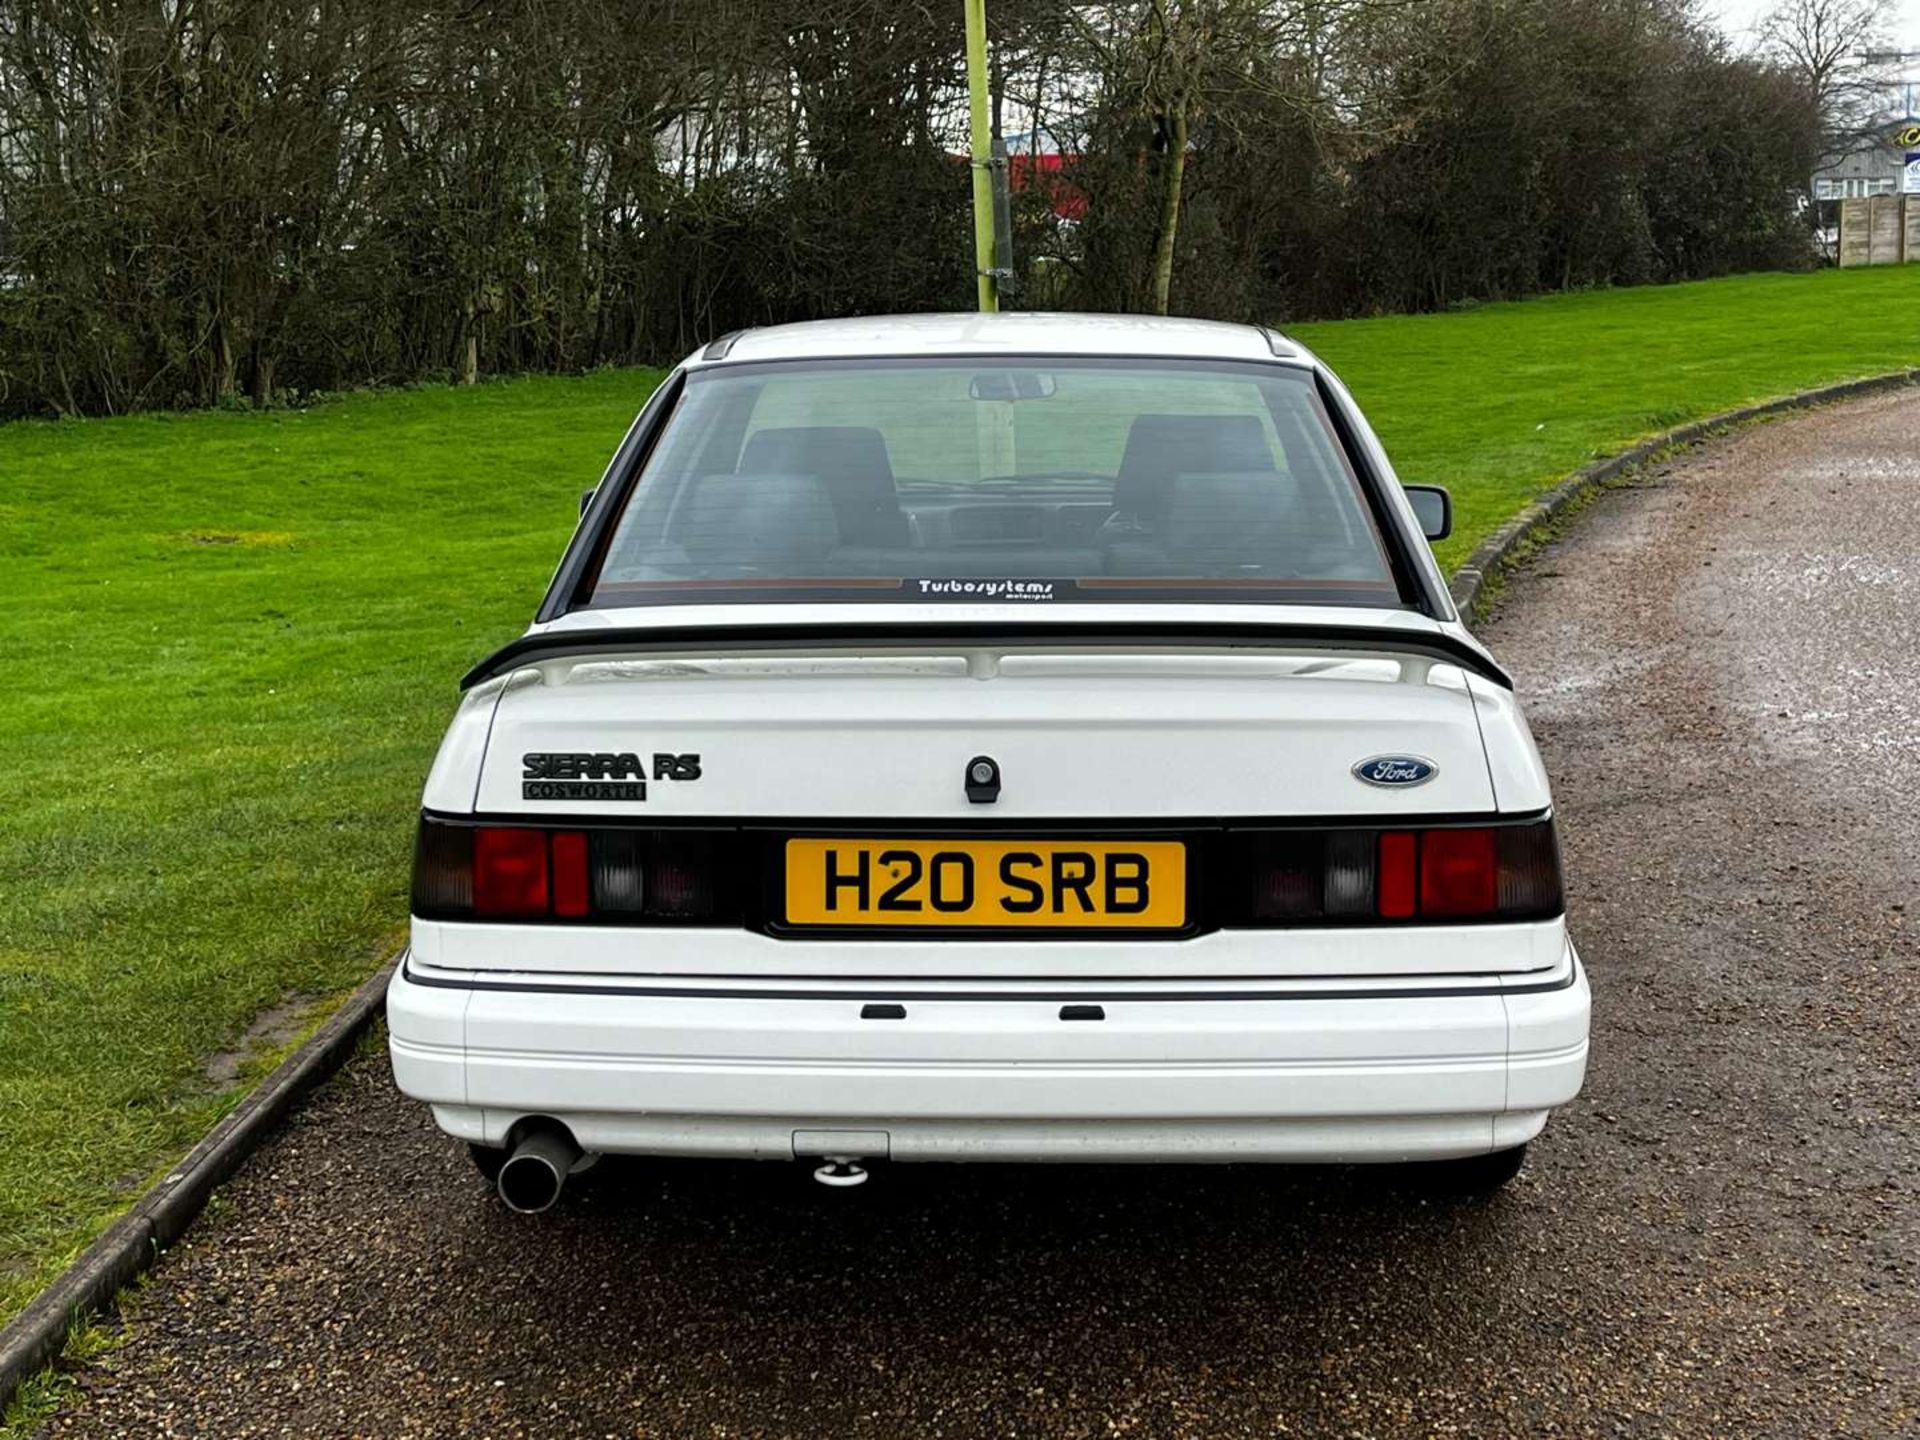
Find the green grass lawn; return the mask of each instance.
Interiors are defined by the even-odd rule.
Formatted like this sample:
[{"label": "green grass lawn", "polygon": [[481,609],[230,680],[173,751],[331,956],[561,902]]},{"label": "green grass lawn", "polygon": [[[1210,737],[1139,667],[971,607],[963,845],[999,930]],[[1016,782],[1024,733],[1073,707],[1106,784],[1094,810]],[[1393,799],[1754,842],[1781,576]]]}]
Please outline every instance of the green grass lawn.
[{"label": "green grass lawn", "polygon": [[[285,1047],[280,1034],[235,1075],[207,1060],[237,1051],[256,1016],[293,998],[321,1010],[361,979],[403,932],[406,859],[419,787],[465,666],[524,626],[572,525],[577,492],[592,482],[658,373],[638,371],[351,397],[302,413],[210,414],[0,427],[0,856],[0,1321],[9,1316]],[[1561,474],[1654,429],[1824,381],[1920,364],[1920,269],[1743,278],[1693,286],[1589,294],[1440,315],[1301,327],[1297,332],[1343,372],[1392,451],[1404,477],[1454,486],[1461,530],[1444,552],[1453,564],[1498,521]]]},{"label": "green grass lawn", "polygon": [[1683,285],[1589,292],[1425,316],[1395,316],[1288,328],[1339,372],[1374,423],[1404,482],[1447,484],[1456,500],[1456,534],[1437,549],[1449,570],[1501,522],[1560,476],[1646,435],[1753,402],[1838,380],[1920,365],[1920,265],[1802,275],[1765,274]]},{"label": "green grass lawn", "polygon": [[631,372],[351,397],[304,413],[210,414],[0,427],[0,881],[0,1320],[235,1099],[235,1084],[207,1077],[206,1057],[234,1049],[256,1014],[289,998],[338,999],[402,936],[410,815],[464,666],[525,625],[570,529],[581,488],[592,483],[659,373]]}]

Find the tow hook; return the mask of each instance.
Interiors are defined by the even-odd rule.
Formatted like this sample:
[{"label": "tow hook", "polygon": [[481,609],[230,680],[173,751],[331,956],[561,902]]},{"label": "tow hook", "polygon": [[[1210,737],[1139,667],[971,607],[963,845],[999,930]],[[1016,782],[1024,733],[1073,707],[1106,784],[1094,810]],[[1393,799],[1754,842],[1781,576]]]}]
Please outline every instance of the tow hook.
[{"label": "tow hook", "polygon": [[823,1157],[824,1163],[813,1171],[813,1178],[822,1185],[838,1188],[850,1188],[864,1184],[869,1178],[869,1173],[858,1161],[859,1157],[848,1155],[828,1155]]}]

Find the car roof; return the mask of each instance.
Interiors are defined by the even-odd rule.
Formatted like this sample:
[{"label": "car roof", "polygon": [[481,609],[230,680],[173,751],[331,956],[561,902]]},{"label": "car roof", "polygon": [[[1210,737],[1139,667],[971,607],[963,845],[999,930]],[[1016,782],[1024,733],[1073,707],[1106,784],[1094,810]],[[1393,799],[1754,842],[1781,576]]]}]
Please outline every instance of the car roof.
[{"label": "car roof", "polygon": [[963,312],[863,317],[795,323],[742,331],[720,338],[689,359],[692,366],[804,359],[963,355],[1100,355],[1310,362],[1306,352],[1267,329],[1255,325],[1159,316],[1030,312],[990,314]]}]

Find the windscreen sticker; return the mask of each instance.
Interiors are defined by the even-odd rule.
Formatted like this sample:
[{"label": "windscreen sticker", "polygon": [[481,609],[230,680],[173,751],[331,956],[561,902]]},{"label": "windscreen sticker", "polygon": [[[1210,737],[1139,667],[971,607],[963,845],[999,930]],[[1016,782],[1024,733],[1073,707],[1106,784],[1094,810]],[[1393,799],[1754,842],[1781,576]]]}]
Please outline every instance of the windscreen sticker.
[{"label": "windscreen sticker", "polygon": [[1057,582],[1046,580],[988,579],[920,579],[913,582],[920,596],[974,600],[1008,600],[1047,601],[1056,598]]}]

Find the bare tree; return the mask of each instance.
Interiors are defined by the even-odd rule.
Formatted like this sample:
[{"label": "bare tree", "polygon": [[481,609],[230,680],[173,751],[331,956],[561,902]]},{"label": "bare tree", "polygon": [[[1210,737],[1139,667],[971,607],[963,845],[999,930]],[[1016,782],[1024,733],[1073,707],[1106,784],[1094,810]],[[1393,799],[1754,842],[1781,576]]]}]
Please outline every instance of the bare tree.
[{"label": "bare tree", "polygon": [[1822,121],[1822,166],[1864,150],[1877,141],[1875,131],[1887,88],[1887,78],[1874,55],[1885,47],[1890,22],[1891,0],[1784,0],[1764,18],[1759,30],[1760,47],[1798,76]]}]

